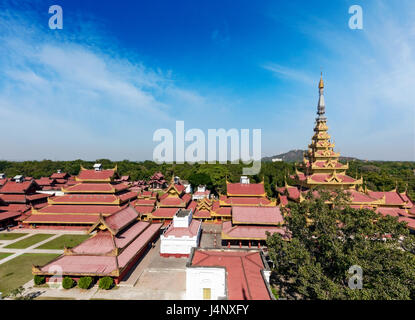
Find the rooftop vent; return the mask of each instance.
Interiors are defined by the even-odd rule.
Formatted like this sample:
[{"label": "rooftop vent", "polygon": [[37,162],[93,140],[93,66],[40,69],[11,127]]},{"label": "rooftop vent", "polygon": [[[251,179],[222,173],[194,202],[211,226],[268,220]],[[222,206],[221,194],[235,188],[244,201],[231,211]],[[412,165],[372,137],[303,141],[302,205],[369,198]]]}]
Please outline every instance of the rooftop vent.
[{"label": "rooftop vent", "polygon": [[16,183],[22,183],[24,180],[24,176],[22,175],[17,175],[13,178]]},{"label": "rooftop vent", "polygon": [[98,163],[96,163],[95,165],[94,163],[93,169],[94,167],[95,171],[101,171],[102,169],[102,164]]},{"label": "rooftop vent", "polygon": [[249,184],[250,182],[249,178],[246,176],[241,176],[240,181],[240,183],[245,184]]}]

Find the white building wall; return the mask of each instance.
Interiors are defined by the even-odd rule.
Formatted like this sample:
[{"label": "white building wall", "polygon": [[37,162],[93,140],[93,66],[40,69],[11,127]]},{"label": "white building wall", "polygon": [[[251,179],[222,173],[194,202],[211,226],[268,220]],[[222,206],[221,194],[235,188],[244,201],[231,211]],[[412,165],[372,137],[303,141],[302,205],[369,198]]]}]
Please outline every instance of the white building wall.
[{"label": "white building wall", "polygon": [[161,254],[190,254],[191,248],[193,247],[197,247],[198,245],[198,236],[192,237],[184,237],[178,238],[170,236],[165,238],[162,234],[161,238],[160,251]]},{"label": "white building wall", "polygon": [[188,267],[186,270],[186,300],[203,300],[203,288],[211,288],[211,300],[217,300],[226,296],[226,272],[225,268],[199,267]]}]

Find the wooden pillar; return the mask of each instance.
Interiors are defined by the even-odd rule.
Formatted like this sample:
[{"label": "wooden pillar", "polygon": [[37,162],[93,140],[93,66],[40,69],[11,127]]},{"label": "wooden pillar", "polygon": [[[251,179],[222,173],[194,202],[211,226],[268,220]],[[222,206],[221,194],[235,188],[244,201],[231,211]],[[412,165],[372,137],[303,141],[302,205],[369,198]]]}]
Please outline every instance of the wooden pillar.
[{"label": "wooden pillar", "polygon": [[260,241],[258,241],[258,248],[260,249],[261,248],[260,243]]},{"label": "wooden pillar", "polygon": [[230,241],[228,241],[227,246],[229,249],[230,247]]},{"label": "wooden pillar", "polygon": [[251,248],[251,241],[249,239],[248,245],[249,243],[249,248]]},{"label": "wooden pillar", "polygon": [[241,241],[239,241],[239,246],[241,249],[242,246]]}]

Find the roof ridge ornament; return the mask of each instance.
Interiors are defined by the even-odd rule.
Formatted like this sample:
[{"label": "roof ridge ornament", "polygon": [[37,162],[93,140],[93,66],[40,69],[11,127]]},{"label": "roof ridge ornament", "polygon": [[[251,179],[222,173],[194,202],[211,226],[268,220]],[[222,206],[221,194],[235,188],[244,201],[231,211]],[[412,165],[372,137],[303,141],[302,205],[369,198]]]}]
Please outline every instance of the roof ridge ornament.
[{"label": "roof ridge ornament", "polygon": [[319,93],[318,108],[317,115],[318,113],[317,121],[324,121],[326,120],[325,113],[325,109],[324,90],[324,84],[322,76],[322,72],[321,71],[321,76],[319,84]]}]

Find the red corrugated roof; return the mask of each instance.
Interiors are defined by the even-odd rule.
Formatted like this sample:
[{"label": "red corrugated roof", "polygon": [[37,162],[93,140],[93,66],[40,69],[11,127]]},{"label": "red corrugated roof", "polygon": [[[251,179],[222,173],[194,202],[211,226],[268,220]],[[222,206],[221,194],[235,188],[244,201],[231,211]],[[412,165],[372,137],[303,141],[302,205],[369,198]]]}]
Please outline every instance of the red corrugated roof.
[{"label": "red corrugated roof", "polygon": [[285,235],[285,230],[280,227],[254,226],[246,225],[232,225],[231,221],[227,221],[222,223],[222,233],[228,237],[238,240],[238,239],[242,240],[246,239],[259,240],[266,240],[267,236],[266,235],[266,231],[273,233],[279,233]]},{"label": "red corrugated roof", "polygon": [[93,224],[98,221],[99,217],[98,215],[82,214],[73,215],[67,214],[63,215],[55,214],[32,214],[24,220],[24,223],[52,223],[50,224],[59,223],[67,223],[76,224],[80,223],[89,224]]},{"label": "red corrugated roof", "polygon": [[69,213],[100,214],[98,213],[107,214],[111,214],[118,211],[122,208],[118,206],[100,205],[50,205],[43,208],[38,212],[43,213],[51,213],[64,214]]},{"label": "red corrugated roof", "polygon": [[77,254],[100,255],[109,254],[115,247],[114,240],[113,242],[112,235],[107,231],[98,231],[97,234],[86,240],[72,249],[73,252]]},{"label": "red corrugated roof", "polygon": [[118,257],[118,264],[120,268],[123,268],[140,252],[159,231],[161,227],[161,224],[152,224],[147,228],[125,249],[122,252]]},{"label": "red corrugated roof", "polygon": [[94,255],[92,259],[90,255],[81,256],[77,255],[69,256],[62,256],[55,261],[42,267],[41,271],[52,274],[56,271],[50,267],[59,266],[63,273],[72,274],[82,273],[91,274],[109,274],[113,271],[117,269],[116,257],[106,256],[100,256]]},{"label": "red corrugated roof", "polygon": [[401,197],[397,191],[382,192],[378,192],[370,191],[368,193],[370,197],[377,199],[381,199],[384,195],[385,197],[386,204],[396,205],[401,204],[402,204],[405,202]]},{"label": "red corrugated roof", "polygon": [[233,224],[268,224],[277,225],[283,223],[283,217],[279,207],[246,207],[232,206],[232,218]]},{"label": "red corrugated roof", "polygon": [[79,183],[74,185],[67,188],[66,192],[74,193],[91,192],[97,193],[104,192],[110,192],[119,191],[123,190],[128,189],[128,186],[123,184],[98,183],[97,183]]},{"label": "red corrugated roof", "polygon": [[230,196],[264,196],[265,192],[264,185],[261,183],[255,184],[257,183],[227,183],[227,195]]},{"label": "red corrugated roof", "polygon": [[88,169],[84,169],[80,171],[78,177],[77,175],[77,179],[84,180],[103,180],[110,179],[114,176],[115,172],[115,171],[111,169],[105,170],[97,171],[93,169],[89,170]]},{"label": "red corrugated roof", "polygon": [[24,194],[0,194],[0,197],[4,202],[9,203],[26,203],[26,195]]},{"label": "red corrugated roof", "polygon": [[220,199],[222,201],[229,205],[267,205],[271,203],[269,199],[261,197],[231,197],[221,196]]},{"label": "red corrugated roof", "polygon": [[69,175],[67,173],[61,172],[63,173],[56,173],[58,172],[54,173],[50,176],[50,178],[55,179],[64,179],[68,177]]},{"label": "red corrugated roof", "polygon": [[34,180],[26,181],[24,181],[20,183],[18,183],[14,181],[9,180],[1,187],[0,192],[3,193],[26,193],[27,190],[31,187],[32,183],[35,183]]},{"label": "red corrugated roof", "polygon": [[0,221],[2,221],[13,218],[18,217],[23,213],[21,212],[11,211],[7,211],[5,212],[0,212]]},{"label": "red corrugated roof", "polygon": [[116,233],[131,223],[138,218],[138,213],[133,207],[129,206],[105,218],[105,222],[108,227],[112,229]]},{"label": "red corrugated roof", "polygon": [[158,218],[173,218],[174,214],[180,209],[177,208],[159,208],[154,211],[151,215]]}]

